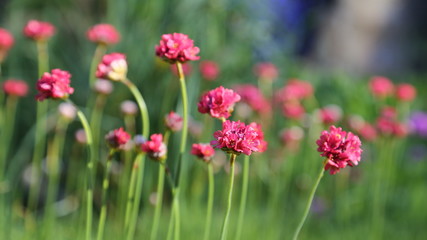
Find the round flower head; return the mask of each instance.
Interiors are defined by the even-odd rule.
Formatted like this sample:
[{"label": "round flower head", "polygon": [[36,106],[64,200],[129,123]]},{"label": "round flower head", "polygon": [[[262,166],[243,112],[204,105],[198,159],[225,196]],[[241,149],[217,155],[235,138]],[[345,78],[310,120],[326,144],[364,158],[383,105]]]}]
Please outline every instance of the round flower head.
[{"label": "round flower head", "polygon": [[278,70],[276,66],[273,63],[269,62],[263,62],[255,65],[254,70],[255,75],[259,78],[272,81],[273,80],[277,78],[278,74]]},{"label": "round flower head", "polygon": [[342,111],[340,107],[336,105],[329,105],[319,110],[319,115],[320,119],[323,124],[328,125],[335,123],[341,120],[342,115]]},{"label": "round flower head", "polygon": [[186,35],[181,33],[173,33],[171,34],[166,34],[162,35],[162,39],[161,39],[159,44],[155,48],[156,55],[166,61],[172,63],[179,62],[183,63],[189,61],[199,60],[200,58],[199,56],[195,56],[200,52],[199,48],[194,46],[193,40]]},{"label": "round flower head", "polygon": [[94,86],[93,88],[96,93],[103,95],[108,95],[112,92],[114,88],[112,83],[110,81],[103,79],[97,79],[95,82]]},{"label": "round flower head", "polygon": [[210,114],[213,118],[226,118],[230,117],[231,113],[236,102],[240,101],[241,97],[231,89],[227,89],[221,86],[208,92],[202,95],[198,104],[198,111],[201,113],[206,113]]},{"label": "round flower head", "polygon": [[228,153],[239,154],[251,155],[251,153],[259,151],[260,142],[258,132],[254,128],[239,121],[236,122],[228,120],[223,123],[223,129],[215,132],[214,135],[215,140],[211,141],[211,145],[215,148],[219,148]]},{"label": "round flower head", "polygon": [[36,96],[37,101],[42,101],[47,98],[59,99],[63,99],[68,97],[68,95],[73,93],[74,89],[70,85],[70,80],[71,76],[69,72],[58,69],[52,69],[51,73],[45,72],[42,76],[37,83],[37,90],[40,92]]},{"label": "round flower head", "polygon": [[285,117],[292,119],[298,120],[302,119],[305,113],[305,109],[302,104],[298,101],[291,101],[284,103],[282,107],[282,112]]},{"label": "round flower head", "polygon": [[172,111],[170,113],[165,116],[165,124],[168,129],[174,132],[179,131],[181,130],[183,125],[183,121],[182,117],[178,114]]},{"label": "round flower head", "polygon": [[14,39],[11,33],[6,30],[7,29],[0,28],[0,64],[6,56],[7,53],[9,49],[13,46],[14,42]]},{"label": "round flower head", "polygon": [[58,109],[58,111],[61,117],[70,121],[74,119],[76,117],[77,111],[76,107],[72,104],[67,102],[62,102],[64,103],[59,104]]},{"label": "round flower head", "polygon": [[6,94],[11,96],[22,97],[27,95],[28,91],[28,86],[26,82],[21,80],[9,79],[10,80],[6,80],[3,84],[3,90],[5,93]]},{"label": "round flower head", "polygon": [[103,56],[101,63],[100,62],[97,68],[96,75],[97,79],[98,78],[106,79],[114,81],[120,81],[126,79],[127,71],[127,66],[126,57],[124,54],[118,53],[111,53]]},{"label": "round flower head", "polygon": [[413,101],[416,96],[416,89],[410,84],[404,84],[406,83],[397,85],[396,90],[396,95],[397,99],[401,101],[405,101],[409,102]]},{"label": "round flower head", "polygon": [[370,80],[369,85],[371,91],[373,95],[380,98],[384,98],[392,94],[394,90],[394,86],[393,84],[388,78],[380,76],[375,76]]},{"label": "round flower head", "polygon": [[141,144],[141,148],[143,152],[146,152],[148,156],[154,160],[161,161],[166,157],[167,149],[166,145],[163,142],[163,135],[161,134],[154,134],[150,136],[150,140],[148,140]]},{"label": "round flower head", "polygon": [[197,143],[199,144],[194,144],[192,145],[191,154],[201,159],[205,162],[210,162],[212,158],[215,153],[215,150],[209,144]]},{"label": "round flower head", "polygon": [[109,132],[105,137],[105,139],[109,147],[113,149],[117,149],[121,148],[129,141],[131,137],[130,134],[123,130],[123,128],[119,128]]},{"label": "round flower head", "polygon": [[253,122],[248,125],[248,126],[253,128],[257,133],[258,137],[257,135],[258,142],[259,140],[258,152],[263,152],[267,150],[268,143],[264,140],[264,134],[263,132],[260,124]]},{"label": "round flower head", "polygon": [[246,102],[253,110],[259,113],[267,113],[271,112],[271,106],[268,100],[264,97],[262,93],[258,88],[253,85],[249,84],[241,84],[243,85],[238,85],[234,87],[235,91],[241,96],[241,100],[242,102]]},{"label": "round flower head", "polygon": [[34,20],[30,20],[25,26],[23,31],[25,36],[32,39],[36,41],[45,41],[52,37],[55,32],[55,28],[51,23]]},{"label": "round flower head", "polygon": [[213,61],[204,61],[200,62],[199,68],[202,76],[205,80],[212,81],[213,81],[218,77],[219,73],[219,67],[217,63]]},{"label": "round flower head", "polygon": [[325,165],[325,170],[329,170],[331,175],[339,172],[341,168],[345,168],[347,165],[352,166],[358,165],[361,158],[362,149],[361,148],[361,141],[357,136],[350,132],[346,132],[341,129],[331,125],[329,131],[323,131],[320,137],[316,142],[318,146],[317,152],[321,152],[321,156],[326,157],[327,161]]},{"label": "round flower head", "polygon": [[120,106],[121,112],[125,115],[136,115],[138,112],[138,107],[136,103],[132,101],[128,100],[124,101],[123,101]]},{"label": "round flower head", "polygon": [[309,82],[297,79],[290,79],[284,87],[278,90],[275,94],[275,100],[280,103],[281,103],[289,101],[302,100],[308,98],[312,96],[314,91],[312,86]]},{"label": "round flower head", "polygon": [[98,44],[111,45],[118,43],[120,40],[120,35],[114,26],[113,26],[109,24],[97,24],[90,28],[87,32],[87,37],[89,40]]},{"label": "round flower head", "polygon": [[410,128],[412,133],[415,133],[423,137],[427,137],[427,113],[425,112],[415,112],[411,114],[409,121]]}]

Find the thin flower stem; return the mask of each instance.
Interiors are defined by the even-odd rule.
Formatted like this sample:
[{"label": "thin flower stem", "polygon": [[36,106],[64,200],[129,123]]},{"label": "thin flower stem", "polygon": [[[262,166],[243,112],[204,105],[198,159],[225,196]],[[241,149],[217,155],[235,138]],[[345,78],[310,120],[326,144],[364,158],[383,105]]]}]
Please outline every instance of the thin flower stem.
[{"label": "thin flower stem", "polygon": [[89,84],[90,88],[92,88],[94,86],[96,78],[95,74],[97,67],[97,66],[101,60],[102,56],[105,54],[106,50],[107,49],[105,44],[98,44],[95,50],[91,63],[90,67]]},{"label": "thin flower stem", "polygon": [[168,230],[167,235],[167,236],[166,240],[171,240],[172,238],[172,234],[174,225],[175,213],[174,206],[172,203],[172,208],[170,217]]},{"label": "thin flower stem", "polygon": [[149,133],[149,117],[147,107],[145,102],[140,92],[137,88],[132,82],[127,79],[126,79],[122,81],[129,89],[133,95],[139,107],[141,112],[142,124],[142,134],[147,140]]},{"label": "thin flower stem", "polygon": [[16,108],[18,100],[18,98],[14,96],[10,96],[6,98],[6,106],[4,118],[4,125],[2,129],[1,128],[0,159],[0,182],[3,182],[5,180],[4,178],[6,163],[6,159],[8,159],[8,154],[9,148],[12,138],[13,131],[15,126],[15,120]]},{"label": "thin flower stem", "polygon": [[151,234],[149,239],[153,240],[157,239],[158,228],[159,224],[160,216],[162,207],[163,199],[164,180],[165,176],[165,168],[164,164],[159,164],[158,180],[156,196],[156,202],[154,216]]},{"label": "thin flower stem", "polygon": [[208,169],[208,195],[207,212],[205,226],[204,240],[208,240],[209,239],[211,226],[212,218],[213,203],[214,197],[214,175],[213,166],[211,162],[207,163]]},{"label": "thin flower stem", "polygon": [[138,171],[138,166],[136,162],[134,162],[132,167],[130,181],[128,190],[127,201],[125,216],[125,221],[124,228],[125,230],[128,229],[129,225],[132,207],[132,203],[134,202],[135,186],[136,178]]},{"label": "thin flower stem", "polygon": [[109,173],[111,168],[112,160],[113,157],[116,151],[115,149],[111,149],[108,156],[106,164],[102,186],[101,204],[101,210],[99,223],[98,227],[97,240],[102,240],[103,238],[104,231],[106,218],[107,216],[107,196],[109,185]]},{"label": "thin flower stem", "polygon": [[236,235],[235,240],[239,240],[241,238],[241,234],[242,230],[244,217],[245,213],[247,198],[248,187],[249,177],[249,156],[246,155],[244,159],[243,168],[243,179],[241,196],[240,203],[239,213],[237,225],[237,231]]},{"label": "thin flower stem", "polygon": [[308,202],[307,203],[301,219],[295,231],[293,236],[293,240],[297,240],[298,238],[298,236],[304,224],[309,212],[315,193],[320,182],[324,174],[324,166],[326,162],[327,161],[325,161],[320,171],[314,186],[313,187],[310,193]]},{"label": "thin flower stem", "polygon": [[235,165],[236,154],[231,154],[230,157],[230,167],[229,172],[230,176],[228,193],[227,208],[225,217],[223,222],[221,234],[221,240],[223,240],[227,239],[228,226],[229,218],[231,210],[232,203],[233,185],[234,185]]}]

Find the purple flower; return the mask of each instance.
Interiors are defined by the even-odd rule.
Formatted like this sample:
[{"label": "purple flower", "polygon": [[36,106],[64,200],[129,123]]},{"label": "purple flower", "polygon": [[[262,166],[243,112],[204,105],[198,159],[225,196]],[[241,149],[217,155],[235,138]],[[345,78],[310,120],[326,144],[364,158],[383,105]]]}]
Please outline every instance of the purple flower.
[{"label": "purple flower", "polygon": [[416,133],[419,135],[423,137],[427,137],[427,113],[423,112],[414,112],[410,117],[410,124],[411,132]]}]

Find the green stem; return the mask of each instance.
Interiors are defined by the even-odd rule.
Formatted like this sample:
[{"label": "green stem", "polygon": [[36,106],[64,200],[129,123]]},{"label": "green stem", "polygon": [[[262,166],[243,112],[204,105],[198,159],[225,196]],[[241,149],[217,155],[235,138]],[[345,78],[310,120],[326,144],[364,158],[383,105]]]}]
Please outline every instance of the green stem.
[{"label": "green stem", "polygon": [[235,240],[239,240],[241,237],[241,235],[243,223],[245,213],[247,196],[248,189],[249,175],[249,156],[245,156],[243,166],[243,180],[241,196],[240,203],[239,213],[237,225],[237,231],[236,235]]},{"label": "green stem", "polygon": [[165,166],[162,164],[160,164],[159,167],[158,177],[157,192],[156,204],[155,208],[153,224],[151,234],[149,238],[153,240],[157,239],[158,228],[160,217],[162,207],[163,197],[164,182],[165,174]]},{"label": "green stem", "polygon": [[293,240],[299,239],[298,238],[298,236],[301,230],[308,215],[314,196],[318,186],[324,174],[324,166],[326,162],[327,161],[325,161],[320,171],[314,186],[313,187],[310,193],[308,202],[307,203],[301,219],[295,231],[293,236]]},{"label": "green stem", "polygon": [[6,166],[6,161],[8,158],[8,153],[10,146],[12,138],[12,134],[15,126],[15,122],[16,108],[18,100],[16,96],[10,96],[6,98],[6,106],[4,118],[4,126],[2,129],[1,135],[0,156],[0,183],[1,183],[5,180],[4,177]]},{"label": "green stem", "polygon": [[[97,94],[94,107],[92,113],[90,117],[90,125],[92,130],[93,136],[93,141],[94,149],[96,149],[97,150],[93,152],[94,156],[95,159],[99,159],[100,139],[100,134],[102,122],[101,120],[103,115],[103,112],[106,100],[106,96],[101,94]],[[96,173],[93,174],[96,175]]]},{"label": "green stem", "polygon": [[109,173],[111,168],[112,160],[113,156],[116,151],[115,149],[111,149],[108,156],[102,184],[103,189],[102,187],[101,204],[101,210],[99,223],[98,227],[97,240],[102,240],[104,231],[106,218],[107,214],[107,196],[109,185]]},{"label": "green stem", "polygon": [[95,50],[91,63],[90,67],[89,84],[90,88],[93,88],[96,78],[95,74],[96,72],[97,66],[101,60],[102,56],[105,54],[106,50],[106,45],[104,44],[98,44]]},{"label": "green stem", "polygon": [[44,74],[43,73],[48,71],[49,69],[49,61],[48,50],[47,48],[48,46],[46,41],[36,41],[37,50],[38,54],[38,77],[40,77]]},{"label": "green stem", "polygon": [[172,235],[174,224],[175,213],[174,204],[172,204],[171,216],[170,217],[168,230],[167,234],[167,238],[165,239],[170,240],[172,239]]},{"label": "green stem", "polygon": [[176,185],[179,189],[179,184],[180,174],[182,162],[182,158],[185,151],[187,139],[188,131],[188,99],[185,80],[185,76],[183,70],[181,62],[177,62],[176,65],[178,69],[180,85],[182,97],[183,113],[183,124],[181,136],[180,149],[180,155],[178,160],[178,164],[176,178]]},{"label": "green stem", "polygon": [[214,195],[214,174],[213,167],[211,162],[209,162],[207,166],[208,166],[208,185],[209,183],[208,192],[208,197],[207,212],[205,225],[205,229],[204,240],[208,240],[210,235],[211,224],[212,220],[212,214]]},{"label": "green stem", "polygon": [[236,154],[231,154],[230,157],[230,168],[229,172],[230,176],[228,193],[227,208],[225,217],[223,222],[221,234],[221,240],[225,240],[227,237],[228,225],[230,213],[231,212],[232,200],[233,189],[235,170],[235,164]]},{"label": "green stem", "polygon": [[129,89],[133,95],[139,107],[141,112],[142,124],[142,134],[147,140],[149,133],[149,117],[147,107],[145,102],[140,92],[137,88],[132,82],[127,79],[121,81],[129,88]]},{"label": "green stem", "polygon": [[125,220],[124,229],[128,229],[129,225],[132,207],[132,203],[134,202],[135,186],[136,179],[138,171],[138,166],[136,161],[134,161],[133,166],[131,172],[130,182],[129,185],[127,198],[127,202],[125,216]]}]

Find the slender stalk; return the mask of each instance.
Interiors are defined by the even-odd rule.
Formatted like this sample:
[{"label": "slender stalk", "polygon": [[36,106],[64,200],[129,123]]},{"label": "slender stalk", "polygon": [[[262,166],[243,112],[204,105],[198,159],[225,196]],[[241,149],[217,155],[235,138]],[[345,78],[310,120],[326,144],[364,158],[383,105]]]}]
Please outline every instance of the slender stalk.
[{"label": "slender stalk", "polygon": [[105,54],[106,50],[106,45],[104,44],[98,44],[95,50],[91,63],[90,67],[89,84],[90,88],[92,88],[94,86],[96,78],[95,73],[98,65],[103,55]]},{"label": "slender stalk", "polygon": [[6,98],[6,106],[4,118],[4,125],[2,129],[1,135],[0,154],[0,182],[2,182],[6,179],[3,179],[4,177],[6,166],[6,161],[8,155],[10,144],[11,144],[12,136],[15,125],[16,105],[17,107],[18,98],[15,96],[10,96]]},{"label": "slender stalk", "polygon": [[167,236],[166,240],[170,240],[172,239],[172,235],[174,224],[175,215],[174,204],[172,204],[171,217],[170,215],[169,225],[168,229]]},{"label": "slender stalk", "polygon": [[236,235],[235,240],[239,240],[241,237],[241,235],[243,223],[245,213],[247,197],[248,188],[249,176],[249,156],[245,156],[243,166],[243,180],[241,196],[240,203],[239,213],[237,225],[237,231]]},{"label": "slender stalk", "polygon": [[147,140],[149,133],[149,117],[147,107],[145,102],[141,94],[137,88],[132,82],[127,79],[126,79],[122,81],[129,89],[133,95],[139,107],[141,112],[142,122],[142,134]]},{"label": "slender stalk", "polygon": [[135,161],[134,164],[132,168],[131,173],[130,181],[128,191],[126,208],[125,213],[125,218],[124,229],[128,229],[130,220],[132,207],[132,203],[134,202],[135,188],[135,184],[138,171],[138,167],[139,167]]},{"label": "slender stalk", "polygon": [[[90,108],[91,110],[94,109],[93,110],[90,117],[90,126],[92,130],[93,136],[93,141],[94,149],[96,149],[97,150],[93,152],[95,159],[99,159],[100,153],[100,136],[102,121],[103,112],[106,100],[106,95],[101,94],[97,94],[95,99],[95,103],[93,107],[94,108]],[[94,177],[96,174],[96,172],[94,172]],[[96,171],[96,168],[93,170]]]},{"label": "slender stalk", "polygon": [[108,156],[106,164],[104,176],[102,184],[103,189],[102,187],[101,204],[101,210],[99,223],[98,227],[97,240],[102,240],[103,238],[104,231],[106,218],[107,214],[107,196],[109,185],[109,173],[111,168],[112,160],[113,157],[116,151],[115,149],[111,149]]},{"label": "slender stalk", "polygon": [[229,172],[230,176],[228,193],[227,208],[225,217],[223,223],[221,233],[221,240],[223,240],[227,239],[227,235],[229,218],[231,210],[232,200],[233,188],[234,182],[235,168],[235,164],[236,154],[231,154],[230,157],[230,168]]},{"label": "slender stalk", "polygon": [[212,218],[213,203],[214,197],[214,174],[213,167],[211,162],[209,162],[207,166],[208,166],[208,186],[209,184],[208,191],[208,195],[207,212],[205,226],[204,240],[208,240],[209,239],[211,226]]},{"label": "slender stalk", "polygon": [[157,239],[158,228],[160,217],[162,207],[163,197],[164,182],[165,174],[165,168],[163,164],[160,164],[159,167],[158,177],[157,192],[156,204],[155,209],[153,223],[150,239],[154,240]]},{"label": "slender stalk", "polygon": [[298,239],[298,236],[304,224],[309,212],[315,193],[320,182],[324,174],[324,166],[327,160],[326,160],[322,166],[314,186],[313,187],[310,193],[308,202],[307,203],[301,219],[295,231],[293,236],[293,240],[294,240]]}]

